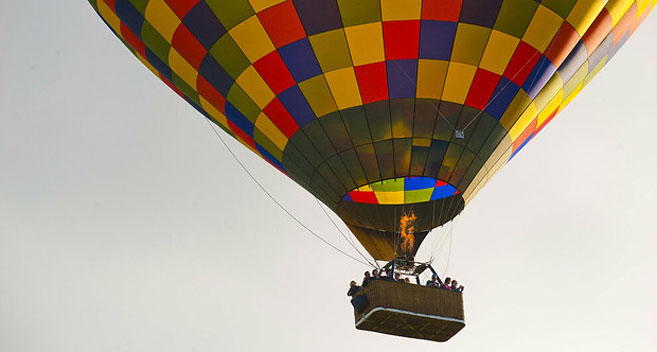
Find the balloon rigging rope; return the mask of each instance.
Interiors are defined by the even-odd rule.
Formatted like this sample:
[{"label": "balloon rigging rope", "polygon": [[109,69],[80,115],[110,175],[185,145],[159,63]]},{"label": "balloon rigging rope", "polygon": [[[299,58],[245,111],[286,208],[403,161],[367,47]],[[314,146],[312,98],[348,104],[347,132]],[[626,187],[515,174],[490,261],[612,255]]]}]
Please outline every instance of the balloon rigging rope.
[{"label": "balloon rigging rope", "polygon": [[450,223],[439,228],[439,231],[441,234],[433,244],[432,249],[430,253],[430,258],[428,262],[433,263],[435,256],[439,254],[442,249],[445,242],[447,238],[453,229],[453,221],[448,222]]},{"label": "balloon rigging rope", "polygon": [[[540,52],[536,51],[533,55],[526,60],[526,61],[520,68],[505,84],[489,101],[484,107],[484,108],[477,113],[466,125],[461,131],[464,131],[485,111],[487,107],[491,105],[495,100],[510,84],[524,69],[536,56]],[[529,87],[533,86],[534,80],[535,82],[536,77],[534,79]],[[539,68],[542,68],[543,62]]]},{"label": "balloon rigging rope", "polygon": [[321,209],[326,216],[342,236],[351,246],[368,264],[374,268],[381,268],[374,259],[374,264],[360,251],[350,237],[344,233],[326,210],[320,201],[315,197],[315,199]]},{"label": "balloon rigging rope", "polygon": [[239,159],[230,148],[228,145],[214,127],[209,119],[205,119],[214,133],[219,139],[234,159],[242,168],[259,188],[281,209],[286,213],[301,226],[318,239],[335,250],[350,258],[355,261],[367,266],[372,264],[366,263],[356,258],[327,241],[307,226],[282,205],[274,196],[267,191],[264,187],[254,176]]},{"label": "balloon rigging rope", "polygon": [[[432,100],[428,100],[430,104],[441,118],[453,129],[451,130],[456,130],[455,126],[447,119],[433,102]],[[412,79],[407,73],[406,71],[402,69],[402,68],[398,62],[398,60],[393,60],[393,61],[397,66],[397,67],[408,80],[411,84],[415,85],[416,84]]]},{"label": "balloon rigging rope", "polygon": [[[484,108],[479,111],[460,131],[464,131],[484,112],[487,107],[495,101],[495,100],[524,69],[540,52],[536,50],[525,62],[520,68],[493,97],[489,101]],[[450,122],[441,112],[431,100],[428,101],[441,118],[456,132],[456,127],[450,123]],[[394,61],[398,68],[411,84],[416,84],[408,74],[401,67],[397,61]],[[548,37],[544,43],[546,44],[559,34],[563,28],[560,28],[558,32],[552,37]],[[532,87],[538,75],[538,73],[533,77],[530,87]],[[541,64],[538,71],[539,73],[547,60],[546,58]],[[551,45],[548,47],[546,52],[550,50]]]},{"label": "balloon rigging rope", "polygon": [[[502,89],[491,99],[489,101],[484,108],[477,113],[471,120],[462,130],[465,131],[485,110],[509,85],[540,52],[537,49],[526,61],[520,68],[506,83]],[[545,60],[540,60],[542,61],[538,71],[534,76],[530,85],[528,89],[534,88],[533,86],[548,59],[545,56]],[[549,35],[543,43],[544,45],[551,41],[559,35],[563,29],[563,26],[551,38]],[[550,52],[554,42],[552,42],[545,50],[543,54]]]},{"label": "balloon rigging rope", "polygon": [[450,230],[449,237],[449,243],[447,260],[444,272],[443,273],[443,278],[446,275],[449,267],[451,257],[452,247],[452,233]]},{"label": "balloon rigging rope", "polygon": [[337,230],[348,243],[351,246],[357,251],[358,251],[356,247],[355,248],[355,244],[351,238],[343,233],[343,232],[339,227],[333,220],[325,209],[322,205],[321,201],[319,201],[319,199],[315,197],[315,201],[317,202],[318,206]]}]

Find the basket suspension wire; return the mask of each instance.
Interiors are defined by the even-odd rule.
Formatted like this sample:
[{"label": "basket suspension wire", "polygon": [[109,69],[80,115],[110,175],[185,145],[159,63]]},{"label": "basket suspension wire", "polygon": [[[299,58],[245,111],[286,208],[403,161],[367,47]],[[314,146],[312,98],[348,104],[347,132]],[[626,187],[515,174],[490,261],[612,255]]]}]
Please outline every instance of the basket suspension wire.
[{"label": "basket suspension wire", "polygon": [[357,247],[353,241],[352,242],[351,236],[347,235],[344,233],[326,210],[320,201],[316,197],[315,199],[319,207],[341,235],[351,246],[368,264],[374,268],[380,268],[375,259],[372,263]]},{"label": "basket suspension wire", "polygon": [[439,254],[443,247],[449,234],[453,229],[453,222],[451,221],[438,229],[440,234],[440,235],[433,243],[432,250],[431,248],[429,261],[431,264],[435,260],[435,256]]},{"label": "basket suspension wire", "polygon": [[[451,235],[453,229],[451,221],[450,224],[443,227],[441,233],[440,240],[435,242],[431,253],[431,258],[429,262],[432,265],[438,270],[435,262],[437,258],[444,258],[445,255],[443,249],[448,239]],[[440,277],[444,277],[444,274]]]},{"label": "basket suspension wire", "polygon": [[421,245],[424,250],[419,251],[416,255],[422,255],[422,258],[426,258],[425,256],[429,256],[426,260],[420,259],[422,262],[426,262],[431,265],[434,265],[435,256],[439,256],[439,252],[440,252],[443,246],[448,235],[448,233],[451,229],[452,222],[450,221],[449,223],[434,229],[429,233],[425,239]]},{"label": "basket suspension wire", "polygon": [[[442,222],[443,218],[443,216],[450,216],[444,214],[451,214],[452,204],[454,203],[455,197],[452,197],[450,200],[448,205],[446,211],[442,211],[446,209],[444,207],[446,202],[442,202],[440,209],[440,214],[439,221]],[[448,236],[451,236],[451,232],[453,231],[453,226],[452,224],[454,219],[453,218],[450,222],[450,226],[449,231],[450,235]],[[443,243],[441,243],[439,250],[442,248]],[[457,204],[458,206],[458,201]]]},{"label": "basket suspension wire", "polygon": [[445,240],[448,234],[448,225],[446,224],[439,229],[438,230],[438,234],[436,234],[436,238],[432,243],[430,253],[430,257],[428,261],[430,264],[434,265],[434,263],[438,257],[441,257],[441,251],[445,242]]},{"label": "basket suspension wire", "polygon": [[[368,212],[362,210],[356,209],[355,208],[353,213],[359,217],[366,219],[369,223],[372,223],[372,219],[368,213]],[[381,268],[377,260],[372,256],[373,261],[375,265],[375,266],[372,267],[375,268],[381,269]],[[347,233],[351,233],[351,230],[348,230]],[[352,236],[347,236],[348,238],[352,238]],[[378,182],[383,182],[381,181],[375,181]]]},{"label": "basket suspension wire", "polygon": [[[438,232],[440,235],[433,241],[433,245],[430,251],[430,256],[429,263],[433,263],[434,261],[441,251],[446,242],[447,238],[450,236],[453,231],[454,225],[454,218],[447,223],[438,228]],[[441,207],[439,218],[439,222],[441,222],[443,218],[443,211],[445,208],[445,202],[442,202]],[[451,204],[447,206],[447,212],[451,208]],[[449,202],[452,203],[453,199]]]},{"label": "basket suspension wire", "polygon": [[324,207],[319,199],[315,197],[316,203],[317,201],[318,206],[323,212],[329,221],[333,224],[336,229],[354,250],[356,250],[360,254],[359,250],[355,247],[355,243],[352,237],[345,234],[342,230],[332,218],[329,213]]},{"label": "basket suspension wire", "polygon": [[[449,224],[449,228],[444,232],[441,238],[440,245],[437,250],[433,251],[434,254],[437,255],[442,251],[445,245],[449,242],[448,249],[447,258],[445,268],[442,273],[444,277],[447,273],[451,256],[454,227],[456,226],[456,220],[452,220]],[[431,262],[433,264],[433,256]]]},{"label": "basket suspension wire", "polygon": [[[452,236],[454,224],[454,218],[449,223],[449,228],[445,229],[446,225],[442,226],[441,229],[444,230],[441,237],[439,249],[431,252],[431,257],[430,262],[433,262],[435,256],[442,248],[445,243],[446,239],[449,238],[449,249],[447,263],[447,267],[449,264],[449,259],[451,256]],[[446,202],[442,202],[441,207],[439,218],[439,222],[442,222],[443,217],[445,208],[444,207]],[[450,213],[455,199],[453,196],[452,198],[447,206],[446,213]],[[447,270],[446,266],[445,273]]]},{"label": "basket suspension wire", "polygon": [[246,167],[233,152],[228,145],[214,127],[210,119],[206,119],[207,123],[218,138],[234,159],[261,190],[282,210],[302,227],[319,240],[345,256],[353,260],[366,266],[372,265],[358,259],[329,242],[307,226],[301,220],[296,217],[286,208],[270,193],[263,186]]},{"label": "basket suspension wire", "polygon": [[[449,243],[447,261],[445,269],[443,276],[446,275],[447,271],[449,267],[449,262],[451,257],[452,245],[452,235],[453,231],[449,231]],[[452,198],[449,203],[450,203],[447,209],[447,213],[451,213],[453,204],[456,197],[452,197]],[[458,206],[458,202],[457,201],[456,206]],[[453,230],[453,227],[450,229]]]},{"label": "basket suspension wire", "polygon": [[450,258],[451,260],[452,244],[452,234],[450,231],[449,238],[449,243],[447,260],[444,272],[443,271],[443,276],[444,278],[449,268]]},{"label": "basket suspension wire", "polygon": [[[442,203],[441,201],[440,211],[438,221],[438,223],[442,223],[444,212],[443,212],[445,204],[444,200]],[[444,241],[445,234],[446,233],[441,230],[442,234],[440,242],[440,247],[442,248],[443,241]],[[435,255],[436,251],[432,251],[431,255],[430,262],[433,262],[434,258],[433,256]],[[441,229],[445,227],[443,226],[441,226]],[[440,250],[440,249],[441,248],[437,249]]]},{"label": "basket suspension wire", "polygon": [[444,247],[448,240],[452,241],[451,240],[451,237],[453,233],[454,228],[455,224],[453,220],[449,222],[449,226],[446,230],[444,234],[438,249],[437,248],[437,252],[440,252]]}]

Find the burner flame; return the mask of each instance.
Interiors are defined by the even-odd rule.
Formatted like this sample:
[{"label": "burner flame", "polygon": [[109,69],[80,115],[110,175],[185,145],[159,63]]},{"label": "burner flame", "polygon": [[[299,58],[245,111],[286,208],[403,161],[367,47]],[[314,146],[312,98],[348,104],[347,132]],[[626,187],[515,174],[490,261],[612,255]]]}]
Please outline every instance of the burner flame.
[{"label": "burner flame", "polygon": [[400,220],[400,234],[402,241],[400,245],[400,248],[404,254],[409,255],[411,254],[414,247],[415,239],[414,234],[414,223],[417,218],[414,213],[415,212],[410,212],[410,214],[403,214]]}]

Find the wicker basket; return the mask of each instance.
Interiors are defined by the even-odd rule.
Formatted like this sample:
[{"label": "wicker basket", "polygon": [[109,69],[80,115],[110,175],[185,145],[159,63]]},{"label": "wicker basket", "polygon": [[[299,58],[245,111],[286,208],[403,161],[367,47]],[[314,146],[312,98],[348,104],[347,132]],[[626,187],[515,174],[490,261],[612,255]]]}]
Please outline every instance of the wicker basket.
[{"label": "wicker basket", "polygon": [[368,285],[362,288],[354,299],[363,302],[363,295],[370,304],[359,312],[355,310],[355,323],[357,329],[381,333],[442,342],[447,341],[465,326],[462,294],[445,290],[407,283],[383,281],[371,281]]}]

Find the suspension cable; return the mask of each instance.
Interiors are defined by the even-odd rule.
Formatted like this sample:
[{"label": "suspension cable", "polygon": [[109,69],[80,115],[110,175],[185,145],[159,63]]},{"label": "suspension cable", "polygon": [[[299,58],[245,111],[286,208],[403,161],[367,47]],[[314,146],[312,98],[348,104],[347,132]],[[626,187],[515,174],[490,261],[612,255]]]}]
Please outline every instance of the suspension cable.
[{"label": "suspension cable", "polygon": [[448,222],[450,223],[445,224],[439,228],[440,236],[433,244],[430,254],[429,263],[433,263],[435,256],[439,255],[439,254],[443,247],[449,234],[449,233],[453,231],[453,221]]},{"label": "suspension cable", "polygon": [[[456,130],[455,126],[447,119],[433,102],[432,100],[428,100],[428,101],[433,108],[437,113],[448,125],[448,126],[452,128],[452,130]],[[397,67],[408,80],[411,84],[415,84],[415,83],[412,79],[402,68],[398,62],[398,60],[393,60],[393,61],[397,66]]]},{"label": "suspension cable", "polygon": [[322,204],[316,197],[315,199],[323,212],[330,221],[338,231],[341,235],[351,246],[368,264],[374,268],[380,268],[376,262],[374,259],[374,264],[356,247],[355,243],[351,240],[350,236],[346,235],[340,228],[322,205]]},{"label": "suspension cable", "polygon": [[356,258],[327,241],[307,226],[282,205],[274,196],[267,191],[264,187],[254,176],[239,159],[230,148],[228,145],[214,127],[210,119],[205,119],[214,133],[219,139],[234,159],[261,190],[281,209],[302,227],[319,240],[349,258],[364,265],[368,266],[369,264],[362,261]]},{"label": "suspension cable", "polygon": [[443,278],[446,275],[449,267],[451,256],[452,249],[453,245],[452,238],[452,232],[450,232],[449,235],[449,243],[447,260],[444,272],[443,273]]},{"label": "suspension cable", "polygon": [[[524,69],[540,52],[536,50],[525,62],[520,68],[508,81],[500,91],[493,97],[489,101],[482,110],[473,117],[461,131],[465,131],[482,113],[509,85]],[[545,64],[548,61],[546,57],[541,63],[538,71],[534,76],[530,85],[530,89],[532,88],[539,74],[542,70]],[[551,41],[559,35],[563,29],[562,26],[553,37],[547,37],[543,44],[544,45]],[[545,49],[545,54],[551,50],[553,42]]]}]

